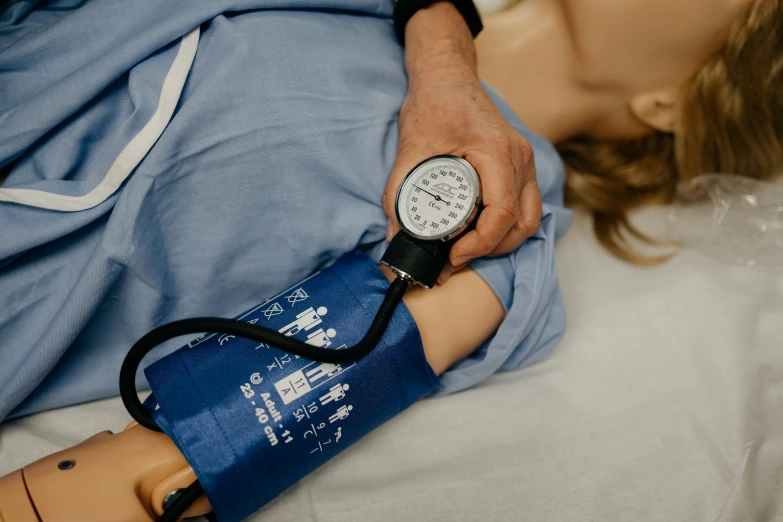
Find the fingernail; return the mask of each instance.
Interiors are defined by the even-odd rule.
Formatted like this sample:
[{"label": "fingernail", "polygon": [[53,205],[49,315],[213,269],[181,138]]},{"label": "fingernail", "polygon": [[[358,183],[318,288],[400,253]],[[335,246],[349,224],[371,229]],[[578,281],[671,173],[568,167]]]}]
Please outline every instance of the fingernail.
[{"label": "fingernail", "polygon": [[455,258],[452,262],[453,266],[457,267],[462,265],[470,261],[473,258],[470,256],[463,256]]},{"label": "fingernail", "polygon": [[386,237],[386,242],[388,243],[391,241],[392,237],[393,230],[393,226],[391,222],[389,222],[387,226]]}]

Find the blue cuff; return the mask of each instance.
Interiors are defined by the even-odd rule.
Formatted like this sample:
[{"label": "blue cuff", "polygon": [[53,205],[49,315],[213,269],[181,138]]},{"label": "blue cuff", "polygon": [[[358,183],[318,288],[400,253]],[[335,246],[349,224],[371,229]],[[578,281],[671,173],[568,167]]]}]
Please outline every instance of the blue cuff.
[{"label": "blue cuff", "polygon": [[[147,404],[161,428],[170,436],[195,471],[220,522],[241,521],[336,454],[437,387],[439,381],[425,359],[419,329],[403,303],[396,310],[381,341],[373,352],[356,364],[340,365],[314,362],[285,353],[266,345],[228,335],[207,335],[151,365],[145,372],[154,395]],[[369,257],[349,253],[330,267],[241,316],[240,320],[258,324],[324,348],[340,349],[360,341],[381,304],[389,283]]]}]

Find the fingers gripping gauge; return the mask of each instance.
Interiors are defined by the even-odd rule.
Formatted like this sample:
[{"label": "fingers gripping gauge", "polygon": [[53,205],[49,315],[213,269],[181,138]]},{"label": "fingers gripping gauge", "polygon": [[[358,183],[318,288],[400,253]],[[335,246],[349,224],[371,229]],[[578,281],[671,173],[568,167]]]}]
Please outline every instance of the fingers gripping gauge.
[{"label": "fingers gripping gauge", "polygon": [[427,288],[432,288],[448,259],[450,248],[456,238],[474,223],[479,210],[481,195],[479,178],[474,168],[465,160],[455,156],[446,155],[429,158],[412,169],[401,183],[395,202],[397,218],[402,229],[392,240],[381,262],[391,267],[396,274]]}]

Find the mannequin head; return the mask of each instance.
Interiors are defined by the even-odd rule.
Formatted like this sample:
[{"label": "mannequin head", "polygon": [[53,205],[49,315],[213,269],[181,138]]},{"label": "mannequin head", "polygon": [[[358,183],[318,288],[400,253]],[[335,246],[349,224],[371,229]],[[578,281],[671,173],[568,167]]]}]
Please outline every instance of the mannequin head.
[{"label": "mannequin head", "polygon": [[[570,202],[592,211],[600,240],[624,259],[634,257],[623,244],[621,230],[635,232],[627,225],[626,212],[641,204],[671,200],[677,181],[708,172],[734,173],[763,178],[783,171],[783,8],[778,0],[524,0],[518,6],[487,20],[488,38],[478,42],[480,67],[484,59],[489,67],[480,71],[509,101],[527,125],[556,143],[569,169],[567,196]],[[493,59],[523,64],[503,71],[493,68]]]},{"label": "mannequin head", "polygon": [[593,120],[587,132],[597,139],[622,139],[647,134],[650,128],[668,132],[674,131],[677,109],[681,102],[682,87],[710,57],[726,43],[731,27],[750,6],[751,0],[631,0],[556,0],[562,15],[566,22],[572,49],[571,64],[572,80],[593,107]]}]

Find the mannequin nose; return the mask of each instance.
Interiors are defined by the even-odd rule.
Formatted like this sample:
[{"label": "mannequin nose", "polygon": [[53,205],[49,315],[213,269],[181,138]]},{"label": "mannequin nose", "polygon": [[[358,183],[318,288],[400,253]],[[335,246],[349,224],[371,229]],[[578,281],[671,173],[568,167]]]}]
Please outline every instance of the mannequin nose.
[{"label": "mannequin nose", "polygon": [[27,490],[21,470],[18,470],[10,474],[0,478],[0,522],[41,522],[37,515]]}]

